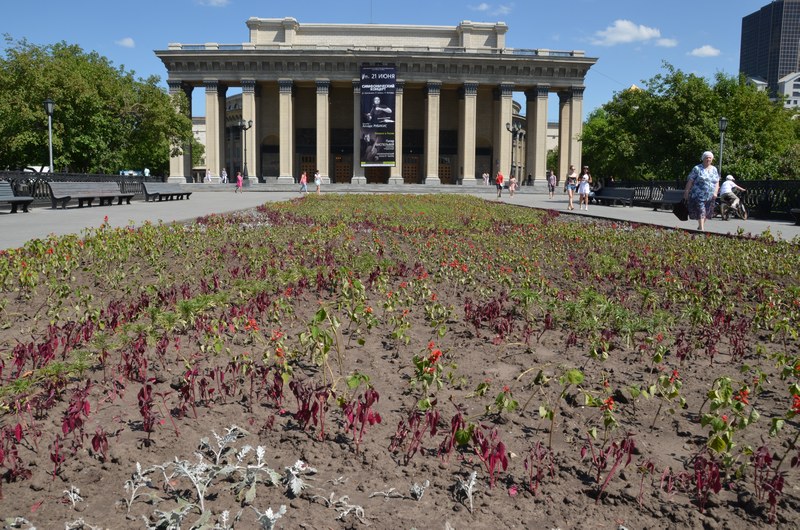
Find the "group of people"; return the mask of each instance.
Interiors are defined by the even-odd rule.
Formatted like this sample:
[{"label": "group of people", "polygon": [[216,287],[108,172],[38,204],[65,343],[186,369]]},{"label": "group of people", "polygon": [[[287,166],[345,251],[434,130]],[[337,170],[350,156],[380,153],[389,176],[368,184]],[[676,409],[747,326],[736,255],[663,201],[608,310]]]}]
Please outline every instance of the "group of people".
[{"label": "group of people", "polygon": [[[593,180],[588,166],[583,166],[580,176],[575,170],[575,166],[570,164],[568,173],[565,179],[563,191],[568,197],[568,210],[574,210],[574,197],[577,192],[579,199],[579,208],[588,210],[590,199],[599,188],[600,184],[593,184]],[[558,177],[552,169],[548,170],[547,179],[549,198],[553,198],[558,184]]]},{"label": "group of people", "polygon": [[[299,192],[302,193],[308,194],[308,181],[307,172],[303,171],[300,178],[300,188]],[[314,174],[314,183],[316,187],[316,194],[319,195],[320,194],[321,184],[322,182],[319,170],[316,170]]]},{"label": "group of people", "polygon": [[[500,198],[505,184],[505,178],[502,172],[498,171],[495,177],[495,183],[497,191],[497,197]],[[508,182],[508,187],[510,196],[513,197],[518,187],[518,182],[516,176],[512,175]],[[488,185],[489,176],[487,172],[484,172],[483,178],[486,185]]]},{"label": "group of people", "polygon": [[[701,156],[701,163],[695,166],[688,175],[683,197],[687,207],[689,219],[698,221],[697,230],[705,231],[705,221],[714,217],[717,197],[721,199],[721,207],[724,213],[726,207],[736,211],[740,200],[735,191],[746,191],[744,187],[739,186],[732,175],[727,175],[720,185],[720,175],[717,169],[713,164],[714,156],[711,151],[705,151]],[[564,184],[564,191],[568,196],[568,210],[574,210],[574,196],[577,192],[579,199],[579,209],[588,210],[589,201],[599,188],[600,184],[593,185],[593,180],[588,166],[583,166],[580,175],[576,171],[574,165],[570,165]],[[547,178],[549,197],[553,198],[558,182],[558,178],[553,170],[549,170]],[[723,214],[723,219],[728,217]]]}]

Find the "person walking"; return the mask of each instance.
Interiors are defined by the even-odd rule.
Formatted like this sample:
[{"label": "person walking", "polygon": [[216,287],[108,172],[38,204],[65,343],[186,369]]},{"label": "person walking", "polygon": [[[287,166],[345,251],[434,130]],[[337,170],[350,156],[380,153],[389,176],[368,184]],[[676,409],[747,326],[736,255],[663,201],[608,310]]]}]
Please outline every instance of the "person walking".
[{"label": "person walking", "polygon": [[241,172],[239,171],[236,176],[236,184],[235,193],[237,193],[242,192],[243,180],[243,178]]},{"label": "person walking", "polygon": [[495,178],[495,182],[497,190],[497,197],[500,198],[503,187],[504,178],[503,174],[499,171],[498,171]]},{"label": "person walking", "polygon": [[307,182],[307,174],[304,170],[301,174],[300,181],[300,188],[299,192],[302,194],[304,192],[308,195]]},{"label": "person walking", "polygon": [[517,187],[517,181],[516,176],[512,175],[510,178],[509,183],[509,187],[510,197],[513,197]]},{"label": "person walking", "polygon": [[579,200],[579,207],[588,211],[590,188],[592,181],[588,166],[584,166],[580,177],[578,180],[579,184],[578,188]]},{"label": "person walking", "polygon": [[557,177],[552,169],[548,171],[547,183],[548,183],[549,198],[553,199],[555,190],[557,183]]},{"label": "person walking", "polygon": [[564,191],[568,196],[568,210],[574,210],[574,205],[573,201],[575,192],[577,188],[577,181],[578,177],[576,173],[574,164],[569,166],[569,171],[565,179]]},{"label": "person walking", "polygon": [[489,186],[489,182],[490,176],[488,171],[484,171],[482,176],[484,183],[485,186]]},{"label": "person walking", "polygon": [[320,170],[316,170],[314,176],[314,183],[316,187],[316,194],[320,196],[321,181],[321,177],[319,171]]},{"label": "person walking", "polygon": [[228,176],[225,168],[222,168],[220,178],[221,176],[221,178],[220,182],[223,184],[227,184],[228,182]]},{"label": "person walking", "polygon": [[690,219],[699,221],[697,229],[701,231],[705,231],[705,220],[713,218],[715,203],[719,190],[720,175],[717,169],[713,164],[714,154],[710,151],[705,151],[701,157],[701,162],[692,169],[687,178],[687,182],[684,192],[684,199],[686,203]]}]

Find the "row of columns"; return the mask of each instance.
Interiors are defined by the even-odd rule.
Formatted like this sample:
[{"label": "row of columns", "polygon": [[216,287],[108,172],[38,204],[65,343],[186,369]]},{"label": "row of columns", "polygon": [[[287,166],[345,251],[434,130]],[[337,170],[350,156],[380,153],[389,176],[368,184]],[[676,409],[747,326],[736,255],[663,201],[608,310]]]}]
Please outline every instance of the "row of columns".
[{"label": "row of columns", "polygon": [[[526,149],[526,165],[528,172],[541,179],[546,174],[548,106],[549,85],[540,85],[525,92],[528,129]],[[567,91],[559,91],[559,173],[565,175],[570,164],[581,165],[582,144],[578,139],[582,131],[582,111],[583,87],[573,87]],[[225,164],[224,131],[225,92],[217,81],[206,81],[204,85],[206,109],[206,166],[216,175]],[[459,166],[463,172],[461,177],[475,175],[475,162],[478,82],[465,82],[459,93]],[[439,133],[442,82],[430,80],[426,86],[425,115],[425,183],[439,185]],[[293,80],[280,78],[278,107],[279,133],[279,180],[294,181],[293,170],[294,137]],[[324,178],[328,178],[330,147],[330,79],[316,80],[316,164]],[[500,170],[506,173],[511,165],[512,136],[506,132],[505,124],[511,122],[514,84],[504,83],[499,86],[496,112],[499,122],[494,125],[495,156]],[[258,172],[260,128],[256,110],[256,80],[244,80],[242,84],[242,120],[253,123],[253,131],[245,136],[247,158],[244,165]],[[404,82],[396,81],[395,115],[395,139],[396,165],[390,169],[390,182],[402,183],[403,149],[402,135]],[[353,114],[353,183],[364,182],[364,171],[359,162],[361,117],[357,110]],[[174,177],[191,175],[191,156],[179,155],[170,160],[170,174]],[[170,94],[186,91],[191,106],[191,88],[176,82],[169,82]],[[360,82],[353,81],[353,108],[360,109]]]}]

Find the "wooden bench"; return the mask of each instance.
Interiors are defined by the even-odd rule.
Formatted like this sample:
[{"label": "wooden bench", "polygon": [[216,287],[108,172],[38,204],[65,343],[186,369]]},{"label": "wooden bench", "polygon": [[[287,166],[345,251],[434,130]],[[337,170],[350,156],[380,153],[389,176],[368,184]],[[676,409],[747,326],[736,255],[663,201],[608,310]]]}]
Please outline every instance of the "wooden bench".
[{"label": "wooden bench", "polygon": [[594,199],[596,203],[608,205],[615,205],[619,201],[632,207],[635,193],[635,189],[631,188],[605,187],[595,192]]},{"label": "wooden bench", "polygon": [[158,200],[157,201],[178,199],[181,200],[185,197],[188,201],[192,192],[183,190],[180,184],[159,183],[149,182],[143,182],[145,200],[146,202]]},{"label": "wooden bench", "polygon": [[60,202],[63,210],[71,199],[78,199],[78,208],[83,207],[85,202],[90,208],[94,199],[98,199],[101,206],[112,204],[113,200],[117,198],[117,204],[121,205],[124,199],[128,205],[135,193],[122,193],[119,186],[116,182],[48,182],[47,184],[50,190],[52,208],[56,209]]},{"label": "wooden bench", "polygon": [[680,203],[683,199],[684,193],[684,189],[664,189],[661,200],[655,199],[651,200],[651,204],[653,205],[653,210],[658,210],[659,208],[666,209],[671,209],[675,204]]},{"label": "wooden bench", "polygon": [[22,205],[23,212],[28,212],[28,205],[33,202],[34,198],[29,196],[15,196],[11,182],[0,182],[0,202],[10,203],[11,207],[11,213],[17,213],[19,205]]}]

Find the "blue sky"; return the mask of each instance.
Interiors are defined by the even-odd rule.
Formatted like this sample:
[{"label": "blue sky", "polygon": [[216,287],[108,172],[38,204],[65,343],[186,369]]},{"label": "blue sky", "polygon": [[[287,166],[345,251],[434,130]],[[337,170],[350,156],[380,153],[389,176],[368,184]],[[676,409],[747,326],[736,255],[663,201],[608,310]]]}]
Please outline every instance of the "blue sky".
[{"label": "blue sky", "polygon": [[[738,73],[741,18],[767,4],[771,0],[569,0],[519,0],[504,2],[417,0],[306,0],[293,2],[270,0],[141,0],[126,2],[103,0],[3,0],[0,33],[37,44],[64,41],[101,54],[140,77],[159,75],[165,87],[166,71],[152,51],[166,48],[169,42],[237,44],[249,40],[245,21],[251,17],[274,18],[293,17],[302,23],[338,23],[415,24],[454,26],[464,20],[483,22],[503,21],[508,25],[507,46],[517,48],[544,48],[558,50],[584,50],[587,56],[599,58],[587,75],[584,102],[585,115],[610,100],[614,93],[661,73],[663,60],[686,72],[712,79],[718,70],[730,74]],[[195,90],[195,114],[204,114],[201,90]],[[556,118],[556,103],[549,104],[551,119]],[[514,98],[521,101],[523,96],[517,93]]]}]

